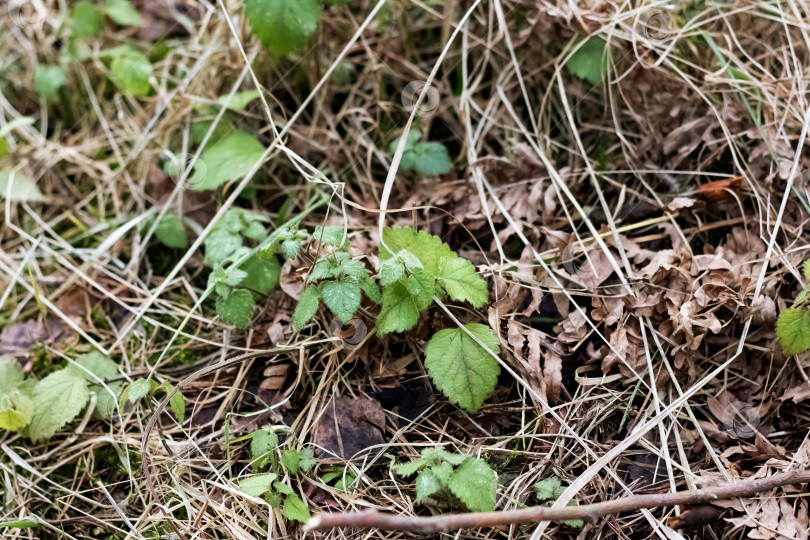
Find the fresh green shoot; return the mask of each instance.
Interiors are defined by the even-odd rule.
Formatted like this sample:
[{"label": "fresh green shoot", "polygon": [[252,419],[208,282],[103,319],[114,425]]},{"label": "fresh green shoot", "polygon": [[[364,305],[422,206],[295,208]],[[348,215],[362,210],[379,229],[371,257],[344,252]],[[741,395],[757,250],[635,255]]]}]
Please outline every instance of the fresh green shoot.
[{"label": "fresh green shoot", "polygon": [[418,504],[424,502],[427,497],[437,497],[448,500],[452,505],[453,501],[447,494],[451,494],[469,510],[475,512],[495,511],[495,507],[498,482],[497,475],[484,460],[451,453],[440,447],[423,449],[420,460],[392,466],[394,470],[403,477],[408,477],[418,473],[415,484]]},{"label": "fresh green shoot", "polygon": [[607,46],[607,42],[600,38],[590,38],[569,58],[565,65],[569,72],[578,77],[585,80],[594,85],[599,85],[608,73],[610,57],[610,51]]}]

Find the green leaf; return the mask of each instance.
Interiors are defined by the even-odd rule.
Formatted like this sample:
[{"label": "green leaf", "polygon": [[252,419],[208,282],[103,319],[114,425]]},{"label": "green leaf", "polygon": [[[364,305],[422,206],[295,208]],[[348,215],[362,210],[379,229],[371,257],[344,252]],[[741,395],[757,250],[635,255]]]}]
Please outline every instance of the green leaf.
[{"label": "green leaf", "polygon": [[398,281],[403,277],[405,270],[404,264],[396,258],[392,258],[382,261],[379,268],[380,284],[384,287],[392,284]]},{"label": "green leaf", "polygon": [[28,425],[34,416],[34,405],[30,393],[31,383],[24,383],[24,373],[22,367],[14,358],[6,357],[0,357],[0,428],[11,431],[15,431]]},{"label": "green leaf", "polygon": [[406,477],[410,476],[414,474],[425,467],[427,463],[422,459],[406,463],[397,464],[392,467],[395,472],[401,476]]},{"label": "green leaf", "polygon": [[471,262],[465,259],[457,257],[445,257],[440,260],[439,265],[438,280],[450,297],[455,300],[468,302],[477,308],[486,304],[489,299],[487,284],[477,273]]},{"label": "green leaf", "polygon": [[436,476],[443,485],[445,485],[449,482],[450,478],[454,471],[453,467],[448,461],[444,461],[430,468],[431,473]]},{"label": "green leaf", "polygon": [[246,272],[246,276],[241,285],[262,295],[266,295],[280,284],[281,265],[276,257],[266,260],[262,260],[257,255],[253,255],[239,267]]},{"label": "green leaf", "polygon": [[[181,425],[184,422],[185,414],[185,401],[184,397],[180,391],[174,393],[170,399],[169,405],[176,418]],[[170,391],[175,389],[172,387],[170,387]]]},{"label": "green leaf", "polygon": [[109,418],[115,412],[117,403],[123,391],[123,384],[119,382],[108,383],[106,388],[98,384],[90,385],[89,390],[97,395],[96,407],[96,411],[99,416],[103,418]]},{"label": "green leaf", "polygon": [[382,300],[382,308],[376,320],[377,329],[380,334],[384,334],[392,332],[402,332],[411,329],[417,324],[420,311],[415,298],[408,290],[407,286],[400,281],[383,289]]},{"label": "green leaf", "polygon": [[299,456],[298,452],[292,449],[286,449],[282,454],[282,462],[284,466],[289,472],[291,474],[297,474],[300,465],[299,460]]},{"label": "green leaf", "polygon": [[257,470],[264,469],[272,458],[272,452],[278,445],[278,435],[265,430],[259,430],[253,433],[251,441],[251,454],[253,465]]},{"label": "green leaf", "polygon": [[375,282],[366,273],[358,278],[358,282],[360,287],[369,299],[378,304],[382,301],[382,296],[379,288]]},{"label": "green leaf", "polygon": [[591,38],[571,56],[566,64],[567,69],[573,74],[595,85],[600,83],[607,73],[608,65],[605,56],[607,45],[606,41],[600,38]]},{"label": "green leaf", "polygon": [[291,494],[286,496],[283,506],[283,516],[289,520],[294,520],[305,524],[311,517],[310,513],[304,502],[295,494]]},{"label": "green leaf", "polygon": [[130,49],[114,56],[110,66],[110,70],[113,77],[113,82],[122,92],[136,96],[144,96],[148,95],[152,87],[149,80],[152,75],[152,66],[148,59],[134,50]]},{"label": "green leaf", "polygon": [[424,498],[432,495],[444,487],[444,486],[438,477],[429,470],[423,470],[417,478],[415,483],[416,491],[416,502],[418,503],[422,502]]},{"label": "green leaf", "polygon": [[[460,328],[452,328],[439,331],[430,339],[425,354],[425,366],[435,385],[452,401],[471,412],[476,412],[494,388],[500,369],[498,362]],[[497,354],[499,350],[498,338],[490,327],[475,322],[463,326],[480,340],[492,351]]]},{"label": "green leaf", "polygon": [[252,317],[254,305],[254,300],[249,290],[243,289],[238,289],[230,294],[227,298],[220,297],[216,303],[216,311],[226,323],[231,324],[240,329],[244,329],[248,327]]},{"label": "green leaf", "polygon": [[787,356],[799,354],[810,349],[810,311],[798,308],[792,308],[784,311],[778,317],[776,328],[777,335],[781,342],[783,353]]},{"label": "green leaf", "polygon": [[470,510],[476,512],[494,511],[497,488],[497,476],[487,463],[482,460],[474,458],[468,458],[455,470],[448,483],[449,490]]},{"label": "green leaf", "polygon": [[0,395],[17,389],[24,379],[24,372],[22,367],[13,357],[0,357]]},{"label": "green leaf", "polygon": [[803,269],[805,278],[810,281],[810,259],[808,259],[804,264]]},{"label": "green leaf", "polygon": [[75,418],[85,406],[89,397],[89,393],[85,379],[69,369],[64,369],[52,373],[37,383],[33,392],[33,400],[35,413],[28,429],[29,436],[34,442],[50,438],[56,431]]},{"label": "green leaf", "polygon": [[181,217],[176,214],[170,213],[166,213],[155,228],[155,234],[159,241],[167,247],[179,249],[185,249],[188,245],[188,241],[186,231]]},{"label": "green leaf", "polygon": [[556,500],[563,493],[564,489],[561,485],[560,480],[555,477],[550,477],[535,484],[535,488],[538,501]]},{"label": "green leaf", "polygon": [[311,448],[304,448],[299,451],[299,466],[300,470],[306,472],[310,470],[316,463],[315,459],[314,452]]},{"label": "green leaf", "polygon": [[106,12],[108,16],[120,25],[139,26],[143,26],[143,21],[136,9],[132,5],[129,0],[107,0]]},{"label": "green leaf", "polygon": [[418,269],[410,275],[407,280],[407,290],[414,298],[416,305],[420,312],[430,306],[433,301],[433,297],[435,293],[435,279],[430,275]]},{"label": "green leaf", "polygon": [[242,111],[246,108],[249,103],[261,95],[259,90],[252,90],[248,91],[240,92],[234,94],[229,103],[228,100],[228,95],[222,96],[217,100],[220,105],[225,105],[227,102],[227,108],[231,110]]},{"label": "green leaf", "polygon": [[7,198],[12,201],[25,202],[43,202],[47,200],[38,188],[33,180],[18,172],[14,173],[13,181],[10,192],[9,187],[11,176],[11,171],[7,169],[0,171],[0,198],[5,199]]},{"label": "green leaf", "polygon": [[444,257],[457,257],[454,251],[438,237],[431,235],[424,231],[418,231],[407,228],[385,228],[383,232],[383,238],[385,246],[380,245],[379,256],[381,261],[391,258],[393,254],[405,250],[417,256],[423,266],[424,271],[435,276],[439,273],[439,261]]},{"label": "green leaf", "polygon": [[205,256],[206,262],[213,265],[222,262],[242,246],[242,238],[239,234],[223,229],[217,229],[210,233],[205,242]]},{"label": "green leaf", "polygon": [[312,238],[320,242],[331,246],[338,247],[341,245],[344,235],[344,228],[336,226],[324,226],[326,227],[317,226],[312,234]]},{"label": "green leaf", "polygon": [[[74,360],[80,365],[101,379],[104,380],[115,378],[119,376],[118,366],[109,357],[98,351],[95,351],[78,357]],[[74,370],[79,375],[91,382],[96,382],[96,379],[90,376],[84,371],[71,366],[66,369]]]},{"label": "green leaf", "polygon": [[361,298],[361,290],[357,281],[348,278],[340,281],[329,281],[325,282],[320,286],[322,299],[329,309],[337,316],[344,321],[349,321],[360,306]]},{"label": "green leaf", "polygon": [[[428,175],[448,174],[452,169],[452,163],[447,149],[444,145],[434,142],[416,142],[420,139],[421,134],[417,132],[409,132],[407,142],[401,159],[400,166],[403,170],[409,170],[414,169]],[[390,145],[390,152],[394,153],[399,143],[399,138]]]},{"label": "green leaf", "polygon": [[88,1],[83,0],[76,3],[73,8],[71,31],[73,37],[78,39],[96,36],[102,30],[103,18],[102,14],[97,7]]},{"label": "green leaf", "polygon": [[293,325],[298,330],[302,329],[315,314],[317,312],[321,295],[320,290],[315,286],[307,286],[302,292],[295,310],[293,317]]},{"label": "green leaf", "polygon": [[273,482],[277,477],[277,475],[272,473],[266,473],[245,478],[239,481],[239,488],[245,493],[251,496],[258,497],[270,490]]},{"label": "green leaf", "polygon": [[[267,503],[273,508],[280,508],[282,504],[282,494],[272,490],[265,493],[264,498]],[[274,485],[279,483],[277,481]]]},{"label": "green leaf", "polygon": [[227,136],[212,146],[206,148],[199,157],[205,165],[204,169],[196,170],[189,182],[195,191],[199,191],[215,189],[229,180],[242,179],[261,158],[265,150],[264,146],[252,136],[244,132],[236,131]]},{"label": "green leaf", "polygon": [[143,378],[134,381],[129,385],[128,399],[130,403],[135,403],[142,398],[147,396],[151,389],[150,379]]},{"label": "green leaf", "polygon": [[64,70],[58,66],[39,66],[35,72],[34,86],[35,90],[46,100],[52,100],[56,95],[58,91],[64,84],[66,77]]},{"label": "green leaf", "polygon": [[299,254],[303,243],[299,240],[296,239],[292,240],[285,240],[281,245],[281,249],[282,253],[286,259],[295,259]]},{"label": "green leaf", "polygon": [[245,0],[246,14],[253,32],[267,48],[277,55],[282,56],[305,45],[317,28],[321,8],[319,0]]}]

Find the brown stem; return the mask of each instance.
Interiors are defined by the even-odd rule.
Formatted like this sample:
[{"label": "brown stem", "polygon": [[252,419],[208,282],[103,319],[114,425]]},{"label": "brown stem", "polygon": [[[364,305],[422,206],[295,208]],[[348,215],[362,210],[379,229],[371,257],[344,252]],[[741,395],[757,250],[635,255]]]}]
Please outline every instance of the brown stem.
[{"label": "brown stem", "polygon": [[661,494],[637,495],[588,505],[554,508],[539,506],[516,510],[461,514],[451,514],[429,517],[415,517],[381,513],[375,510],[356,512],[321,514],[311,518],[305,530],[321,530],[339,528],[395,530],[430,534],[460,529],[488,527],[545,521],[559,522],[573,520],[594,521],[602,516],[651,508],[680,505],[692,505],[719,500],[748,496],[782,486],[800,484],[810,482],[810,472],[792,470],[765,478],[744,481],[711,488]]}]

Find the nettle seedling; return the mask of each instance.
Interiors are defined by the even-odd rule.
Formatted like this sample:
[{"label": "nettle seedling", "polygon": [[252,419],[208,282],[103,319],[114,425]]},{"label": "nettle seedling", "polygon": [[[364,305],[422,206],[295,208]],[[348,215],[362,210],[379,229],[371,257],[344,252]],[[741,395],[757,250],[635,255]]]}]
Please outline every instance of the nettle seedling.
[{"label": "nettle seedling", "polygon": [[261,429],[251,434],[251,465],[254,471],[262,473],[239,480],[240,489],[250,496],[261,497],[273,508],[281,508],[284,516],[288,519],[306,523],[311,516],[306,505],[289,484],[283,480],[285,472],[290,475],[307,472],[315,465],[314,452],[309,448],[296,449],[292,448],[286,449],[279,454],[279,439],[277,434],[266,429]]},{"label": "nettle seedling", "polygon": [[260,242],[269,238],[265,226],[266,218],[258,214],[235,208],[227,211],[220,220],[205,242],[205,261],[214,268],[209,275],[208,285],[217,296],[216,311],[224,321],[241,329],[247,328],[250,322],[256,299],[267,294],[279,285],[281,266],[276,256],[261,258],[244,244],[252,241]]},{"label": "nettle seedling", "polygon": [[[452,163],[447,149],[443,144],[434,142],[419,142],[422,135],[418,132],[410,131],[407,136],[405,147],[401,159],[400,168],[404,170],[416,170],[427,175],[448,174],[452,169]],[[391,143],[389,150],[393,155],[400,141],[401,137]]]},{"label": "nettle seedling", "polygon": [[152,379],[146,378],[142,378],[134,381],[123,389],[119,398],[119,406],[123,409],[127,401],[132,404],[135,404],[143,398],[147,397],[151,398],[159,393],[172,394],[169,403],[171,409],[178,421],[182,424],[185,417],[185,401],[183,396],[179,391],[174,393],[175,387],[167,381],[160,383]]},{"label": "nettle seedling", "polygon": [[[380,249],[377,279],[382,287],[382,294],[363,263],[351,258],[344,248],[325,253],[313,265],[295,311],[293,321],[296,328],[301,330],[317,312],[321,300],[341,320],[348,321],[360,307],[363,292],[373,303],[382,303],[376,319],[376,331],[379,335],[410,330],[417,325],[420,315],[432,305],[435,298],[467,302],[478,309],[488,302],[488,285],[477,273],[471,262],[460,257],[436,236],[409,228],[386,228],[383,232],[383,244]],[[470,323],[461,328],[450,328],[439,331],[431,337],[426,350],[425,365],[435,385],[452,401],[471,412],[476,412],[494,388],[501,369],[495,356],[499,353],[498,339],[492,329],[482,324]],[[327,234],[322,232],[323,242],[333,246],[341,246],[342,230],[334,229]],[[269,257],[284,247],[280,237],[273,247],[259,253]],[[312,236],[318,237],[318,230]]]},{"label": "nettle seedling", "polygon": [[415,482],[417,498],[416,502],[421,503],[428,497],[448,498],[452,505],[451,495],[461,502],[468,510],[480,512],[495,510],[495,500],[498,482],[496,474],[484,460],[448,452],[441,447],[423,449],[420,459],[409,463],[394,465],[393,469],[401,476],[406,477],[419,473]]},{"label": "nettle seedling", "polygon": [[803,266],[804,275],[808,282],[796,298],[792,308],[782,311],[778,317],[776,329],[777,335],[781,342],[784,354],[789,356],[799,354],[810,349],[810,259]]}]

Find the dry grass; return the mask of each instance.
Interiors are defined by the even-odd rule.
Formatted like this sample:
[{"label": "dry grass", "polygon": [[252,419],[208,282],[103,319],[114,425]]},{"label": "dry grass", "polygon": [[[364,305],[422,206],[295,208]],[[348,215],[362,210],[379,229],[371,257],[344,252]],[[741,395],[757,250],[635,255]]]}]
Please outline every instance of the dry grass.
[{"label": "dry grass", "polygon": [[[15,128],[0,167],[21,165],[51,200],[49,204],[5,203],[0,238],[0,325],[53,320],[63,334],[19,354],[40,377],[68,357],[96,349],[114,356],[126,382],[148,375],[182,385],[189,417],[182,426],[165,414],[143,440],[158,401],[142,401],[113,421],[81,417],[43,444],[4,431],[0,445],[4,521],[37,516],[34,529],[4,528],[3,538],[300,538],[301,526],[238,490],[236,481],[250,472],[247,436],[263,424],[286,425],[305,446],[316,445],[316,425],[332,395],[388,397],[385,441],[349,462],[327,458],[306,476],[289,479],[314,512],[375,508],[404,515],[437,511],[415,503],[414,486],[388,470],[391,461],[401,462],[436,442],[488,460],[500,472],[499,509],[534,504],[533,483],[554,474],[570,486],[560,501],[598,502],[629,494],[691,489],[703,481],[767,473],[808,459],[808,356],[783,357],[775,341],[774,322],[805,281],[801,268],[807,246],[806,139],[810,121],[810,7],[796,0],[620,4],[591,1],[393,1],[360,0],[327,9],[314,46],[290,59],[271,60],[250,33],[237,0],[194,3],[189,34],[176,25],[163,43],[140,51],[154,59],[155,93],[137,99],[118,93],[98,55],[70,68],[62,100],[48,105],[32,90],[36,66],[57,64],[65,48],[55,40],[65,3],[43,0],[50,16],[40,25],[27,25],[0,14],[0,124],[35,117]],[[375,258],[380,223],[425,227],[477,264],[493,290],[489,309],[464,312],[461,321],[489,323],[501,335],[503,375],[481,413],[470,416],[439,395],[416,418],[400,416],[419,390],[432,388],[421,361],[429,332],[455,322],[435,307],[412,333],[369,338],[356,350],[342,349],[323,312],[306,332],[294,333],[289,320],[295,301],[280,289],[261,302],[248,331],[238,331],[218,320],[211,301],[199,303],[207,282],[200,244],[220,216],[232,205],[257,210],[272,219],[310,209],[305,225],[346,222],[356,254]],[[238,117],[235,126],[258,136],[269,150],[255,166],[261,180],[235,179],[226,190],[197,194],[160,172],[165,151],[195,156],[190,131],[196,106],[258,86],[263,96]],[[452,538],[643,537],[744,538],[752,531],[771,531],[768,499],[777,496],[807,525],[807,495],[777,493],[742,501],[743,509],[700,528],[669,529],[666,521],[685,509],[650,510],[602,519],[583,530],[555,524],[462,532]],[[388,147],[408,127],[449,147],[455,173],[427,180],[402,172]],[[600,85],[573,76],[564,65],[578,42],[590,34],[611,43],[613,67]],[[167,253],[141,225],[142,215],[179,209],[197,234],[188,250]],[[425,94],[428,116],[403,108],[402,91],[410,81],[429,81],[438,92]],[[722,418],[732,402],[748,403],[758,435]],[[358,479],[345,492],[319,479],[342,465]],[[113,47],[138,36],[109,26],[94,48]],[[662,12],[676,25],[650,38],[642,22]],[[400,538],[398,533],[332,531],[323,538]],[[282,376],[272,406],[259,399],[262,382]],[[150,462],[157,501],[147,489],[141,460]],[[782,538],[807,538],[807,533],[782,529]],[[323,192],[330,204],[313,209]],[[784,507],[778,523],[792,523]],[[565,265],[560,252],[578,257]]]}]

